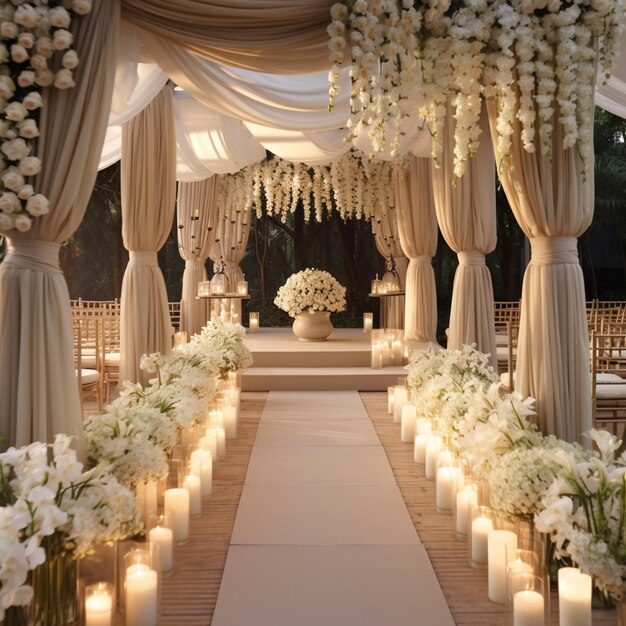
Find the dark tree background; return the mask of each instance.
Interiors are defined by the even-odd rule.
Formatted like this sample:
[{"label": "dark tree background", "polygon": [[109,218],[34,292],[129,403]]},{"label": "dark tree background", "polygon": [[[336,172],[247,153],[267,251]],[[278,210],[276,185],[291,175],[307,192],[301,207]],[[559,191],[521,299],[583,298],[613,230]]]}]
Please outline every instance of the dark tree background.
[{"label": "dark tree background", "polygon": [[[241,266],[249,282],[251,296],[246,308],[260,311],[263,325],[288,325],[291,319],[272,303],[276,292],[292,272],[311,266],[330,271],[347,289],[348,311],[332,316],[336,326],[360,326],[364,310],[378,311],[378,301],[368,298],[370,282],[377,272],[380,276],[384,270],[383,258],[377,253],[369,222],[353,220],[343,221],[337,213],[321,222],[304,223],[302,207],[284,223],[272,216],[252,217],[249,241]],[[580,240],[579,247],[588,298],[626,299],[626,121],[596,108],[595,140],[596,160],[596,200],[593,224]],[[72,298],[97,299],[114,299],[120,296],[122,279],[128,256],[123,246],[121,232],[120,163],[99,173],[93,195],[80,229],[62,246],[61,261]],[[528,254],[526,239],[515,221],[502,189],[497,190],[497,248],[486,258],[493,278],[495,300],[514,300],[520,298],[522,277]],[[458,260],[440,235],[438,249],[433,265],[437,284],[440,337],[448,323],[452,283]],[[174,223],[170,236],[159,254],[159,262],[164,274],[170,301],[180,300],[184,264],[178,252]],[[209,276],[213,268],[208,264]]]}]

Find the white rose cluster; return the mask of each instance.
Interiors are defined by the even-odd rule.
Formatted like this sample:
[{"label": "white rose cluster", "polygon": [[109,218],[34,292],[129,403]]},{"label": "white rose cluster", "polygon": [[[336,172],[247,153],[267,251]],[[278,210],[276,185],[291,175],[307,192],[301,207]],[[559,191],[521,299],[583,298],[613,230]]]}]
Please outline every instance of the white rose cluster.
[{"label": "white rose cluster", "polygon": [[[74,86],[73,70],[78,66],[79,60],[75,50],[71,49],[73,37],[69,29],[73,15],[83,15],[91,11],[92,0],[8,0],[0,5],[0,153],[0,231],[15,229],[26,232],[32,227],[32,219],[49,212],[49,203],[45,195],[35,193],[33,186],[24,179],[38,175],[41,170],[41,160],[32,153],[32,142],[39,134],[36,116],[43,103],[41,92],[43,88],[50,86],[65,90]],[[56,67],[54,56],[60,55],[60,68],[54,71],[50,68]]]},{"label": "white rose cluster", "polygon": [[466,159],[474,155],[480,140],[479,120],[482,98],[494,99],[497,109],[497,138],[496,153],[499,168],[505,165],[515,124],[520,123],[522,145],[529,153],[539,148],[543,154],[550,154],[555,121],[563,127],[563,148],[578,148],[586,167],[592,155],[592,128],[596,64],[606,80],[614,61],[616,43],[626,21],[625,0],[507,0],[464,0],[459,4],[444,0],[401,0],[348,0],[331,6],[331,23],[328,28],[330,56],[330,106],[339,89],[339,73],[346,57],[350,65],[352,114],[348,139],[355,139],[357,125],[367,126],[375,154],[390,145],[392,155],[399,153],[403,118],[418,109],[433,139],[432,156],[437,164],[442,158],[442,125],[449,105],[455,116],[454,172],[457,177],[464,175]]},{"label": "white rose cluster", "polygon": [[308,268],[289,277],[284,285],[280,287],[274,300],[274,304],[294,318],[301,313],[319,311],[337,312],[345,310],[346,304],[345,296],[346,290],[329,272]]}]

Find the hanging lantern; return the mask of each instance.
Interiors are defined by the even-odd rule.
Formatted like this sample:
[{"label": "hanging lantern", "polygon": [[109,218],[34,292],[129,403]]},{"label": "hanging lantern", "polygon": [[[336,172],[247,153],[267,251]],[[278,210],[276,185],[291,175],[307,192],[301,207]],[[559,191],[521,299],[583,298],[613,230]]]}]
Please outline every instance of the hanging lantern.
[{"label": "hanging lantern", "polygon": [[211,280],[211,291],[212,295],[223,295],[229,293],[229,280],[224,271],[225,267],[223,259],[220,259],[220,261],[215,263],[214,268],[215,273]]}]

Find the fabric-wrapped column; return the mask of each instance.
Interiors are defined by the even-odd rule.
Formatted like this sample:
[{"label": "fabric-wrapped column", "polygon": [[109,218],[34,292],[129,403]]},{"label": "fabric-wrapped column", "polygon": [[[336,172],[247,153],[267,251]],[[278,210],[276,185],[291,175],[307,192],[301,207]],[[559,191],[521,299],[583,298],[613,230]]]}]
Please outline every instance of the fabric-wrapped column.
[{"label": "fabric-wrapped column", "polygon": [[409,259],[406,277],[405,316],[405,341],[415,344],[436,343],[437,321],[437,304],[435,279],[432,264],[432,257],[436,254],[437,240],[437,223],[435,215],[433,198],[430,159],[411,156],[406,171],[395,180],[395,200],[398,214],[398,228],[402,250]]},{"label": "fabric-wrapped column", "polygon": [[[494,250],[496,243],[495,166],[493,151],[489,141],[481,141],[476,155],[466,163],[466,173],[459,179],[455,178],[453,162],[455,124],[451,107],[449,106],[444,126],[442,163],[433,169],[433,187],[436,213],[441,231],[447,243],[459,256],[460,263],[455,274],[450,317],[448,347],[454,349],[475,343],[480,351],[491,355],[491,363],[497,370],[497,358],[494,321],[494,305],[493,290],[490,273],[484,262],[484,256]],[[481,128],[488,129],[486,107],[482,107]]]},{"label": "fabric-wrapped column", "polygon": [[122,229],[124,245],[130,252],[130,259],[122,282],[120,344],[120,379],[146,384],[151,375],[140,370],[139,361],[142,355],[158,351],[167,354],[171,348],[171,327],[165,283],[157,261],[157,251],[163,246],[171,229],[175,203],[175,140],[171,86],[167,86],[139,115],[123,126],[121,183],[123,224]]}]

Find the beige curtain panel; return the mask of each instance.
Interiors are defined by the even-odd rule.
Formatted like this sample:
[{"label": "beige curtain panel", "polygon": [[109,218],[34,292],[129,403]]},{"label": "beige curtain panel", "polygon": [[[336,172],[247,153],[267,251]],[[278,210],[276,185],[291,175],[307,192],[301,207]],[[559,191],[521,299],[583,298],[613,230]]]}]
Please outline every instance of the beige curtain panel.
[{"label": "beige curtain panel", "polygon": [[93,187],[107,124],[113,87],[119,15],[119,1],[94,3],[92,13],[74,21],[72,27],[81,62],[75,73],[76,86],[71,90],[46,89],[40,122],[40,134],[36,151],[44,166],[36,181],[38,191],[46,195],[50,202],[50,213],[36,219],[31,230],[25,234],[7,233],[7,255],[0,267],[0,431],[8,445],[24,445],[36,440],[51,441],[56,433],[65,433],[77,437],[77,448],[82,449],[82,421],[77,378],[74,364],[71,316],[67,286],[59,265],[59,247],[77,228],[85,212]]},{"label": "beige curtain panel", "polygon": [[[208,59],[247,69],[273,73],[304,73],[328,69],[327,27],[330,21],[330,8],[335,0],[230,0],[226,2],[211,0],[122,0],[122,17],[142,30],[142,39],[149,53],[153,53],[151,43],[160,40]],[[161,48],[154,56],[154,60],[161,65],[159,56],[167,53]]]},{"label": "beige curtain panel", "polygon": [[406,278],[405,341],[416,344],[429,343],[436,343],[437,321],[437,307],[435,279],[432,264],[432,258],[436,253],[438,232],[433,199],[430,159],[410,156],[406,171],[399,173],[394,182],[394,190],[401,247],[409,262]]},{"label": "beige curtain panel", "polygon": [[146,384],[150,376],[139,369],[141,355],[158,351],[169,353],[171,346],[171,326],[165,282],[157,261],[157,252],[164,244],[172,226],[175,204],[176,143],[173,118],[172,87],[168,85],[160,93],[142,112],[123,126],[121,184],[122,212],[122,232],[124,244],[130,253],[130,259],[123,278],[121,299],[120,356],[120,379]]},{"label": "beige curtain panel", "polygon": [[[516,120],[509,156],[499,163],[501,181],[515,216],[531,243],[531,260],[524,277],[517,359],[516,387],[522,394],[536,397],[541,430],[569,441],[579,440],[581,433],[592,427],[589,348],[586,318],[584,283],[577,250],[577,239],[592,222],[594,203],[594,172],[592,163],[584,164],[576,147],[564,151],[562,147],[562,127],[555,121],[551,156],[525,152],[521,143],[521,127]],[[489,112],[493,140],[495,145],[495,104],[489,102]]]},{"label": "beige curtain panel", "polygon": [[[386,262],[393,257],[403,290],[405,289],[408,260],[402,251],[398,229],[398,218],[396,208],[392,206],[387,209],[386,213],[378,212],[371,222],[377,250],[384,258]],[[404,316],[405,298],[401,296],[380,298],[380,326],[384,328],[396,329],[404,329]]]},{"label": "beige curtain panel", "polygon": [[[454,278],[449,328],[448,347],[454,349],[475,343],[480,351],[491,355],[491,363],[497,370],[497,358],[494,323],[494,301],[491,275],[485,263],[485,255],[493,251],[496,244],[495,164],[491,143],[487,140],[481,141],[476,155],[467,162],[464,176],[455,180],[453,166],[455,125],[450,105],[443,132],[444,143],[441,167],[433,167],[433,186],[436,214],[440,229],[447,243],[457,254],[459,262]],[[488,137],[489,130],[486,107],[483,107],[481,120],[482,138]]]},{"label": "beige curtain panel", "polygon": [[187,183],[179,183],[177,204],[178,224],[178,240],[180,255],[186,261],[183,276],[181,311],[181,330],[186,331],[189,335],[198,333],[209,318],[208,300],[197,300],[198,283],[207,279],[205,263],[214,242],[219,211],[218,207],[219,179],[215,176],[202,181]]},{"label": "beige curtain panel", "polygon": [[[230,291],[235,292],[239,281],[245,279],[239,264],[243,258],[247,246],[249,235],[251,214],[249,208],[246,212],[243,207],[231,208],[222,206],[219,211],[218,222],[215,238],[209,256],[215,264],[223,259],[225,266],[225,273],[229,281]],[[222,300],[223,305],[238,316],[239,323],[243,323],[242,316],[242,304],[240,299]],[[220,307],[220,301],[216,301],[216,306]],[[219,308],[215,308],[214,312],[219,313]]]}]

